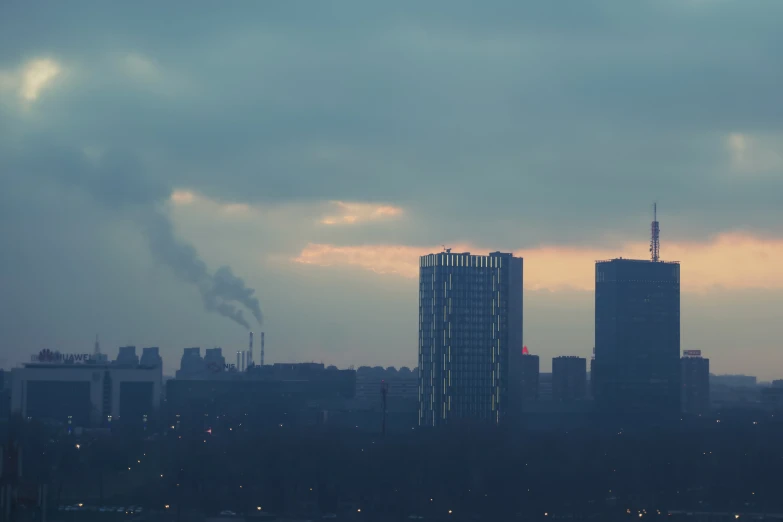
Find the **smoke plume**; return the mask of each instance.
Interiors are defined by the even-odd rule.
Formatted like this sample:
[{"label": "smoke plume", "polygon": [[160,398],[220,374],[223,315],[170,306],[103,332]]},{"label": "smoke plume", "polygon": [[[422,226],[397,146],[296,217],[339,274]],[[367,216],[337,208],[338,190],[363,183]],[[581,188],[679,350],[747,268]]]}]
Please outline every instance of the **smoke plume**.
[{"label": "smoke plume", "polygon": [[[53,146],[44,154],[31,159],[29,165],[34,171],[56,178],[62,183],[85,190],[97,201],[118,212],[128,209],[147,239],[152,256],[159,262],[168,266],[179,279],[198,288],[205,310],[219,314],[249,329],[250,325],[237,305],[247,308],[258,323],[263,321],[258,299],[254,296],[255,290],[246,286],[245,282],[234,274],[230,267],[222,266],[212,273],[193,246],[177,238],[165,205],[172,193],[172,188],[147,172],[134,154],[115,150],[105,151],[95,163],[87,160],[82,152]],[[55,172],[50,168],[53,164],[62,167]]]},{"label": "smoke plume", "polygon": [[254,297],[255,290],[246,286],[245,282],[234,274],[230,267],[222,266],[212,275],[205,263],[201,260],[195,248],[191,245],[181,241],[175,236],[170,218],[160,209],[155,209],[153,213],[146,217],[144,231],[149,243],[151,252],[156,259],[171,268],[179,278],[197,287],[206,310],[216,312],[249,329],[250,325],[245,318],[243,312],[231,303],[237,303],[249,309],[260,325],[262,316],[258,299]]}]

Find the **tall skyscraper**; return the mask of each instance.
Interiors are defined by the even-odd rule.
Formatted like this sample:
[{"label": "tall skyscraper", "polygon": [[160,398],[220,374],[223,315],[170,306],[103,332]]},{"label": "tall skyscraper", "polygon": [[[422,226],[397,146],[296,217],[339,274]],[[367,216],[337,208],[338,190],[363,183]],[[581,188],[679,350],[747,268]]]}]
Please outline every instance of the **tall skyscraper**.
[{"label": "tall skyscraper", "polygon": [[586,359],[574,356],[559,356],[552,359],[552,396],[553,400],[561,402],[569,402],[577,400],[585,400],[587,392],[586,369]]},{"label": "tall skyscraper", "polygon": [[495,252],[485,256],[451,252],[449,248],[441,253],[420,257],[419,344],[419,425],[432,426],[475,421],[491,423],[502,423],[518,404],[521,380],[511,377],[519,374],[522,354],[523,309],[522,305],[523,260],[508,253]]},{"label": "tall skyscraper", "polygon": [[682,388],[682,412],[690,414],[704,414],[708,412],[710,408],[710,390],[709,359],[701,357],[701,350],[685,350],[681,362]]},{"label": "tall skyscraper", "polygon": [[595,360],[593,366],[594,393],[597,407],[618,414],[680,413],[680,264],[673,262],[621,259],[596,262],[595,311]]}]

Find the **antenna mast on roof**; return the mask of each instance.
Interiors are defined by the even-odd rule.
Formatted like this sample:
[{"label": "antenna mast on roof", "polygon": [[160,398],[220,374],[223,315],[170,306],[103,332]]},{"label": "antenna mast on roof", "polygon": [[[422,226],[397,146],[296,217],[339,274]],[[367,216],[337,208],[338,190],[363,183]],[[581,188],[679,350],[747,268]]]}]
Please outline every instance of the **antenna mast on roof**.
[{"label": "antenna mast on roof", "polygon": [[657,203],[654,203],[653,209],[654,213],[653,220],[651,224],[651,237],[650,248],[651,258],[653,262],[658,262],[660,259],[660,232],[659,223],[657,220]]}]

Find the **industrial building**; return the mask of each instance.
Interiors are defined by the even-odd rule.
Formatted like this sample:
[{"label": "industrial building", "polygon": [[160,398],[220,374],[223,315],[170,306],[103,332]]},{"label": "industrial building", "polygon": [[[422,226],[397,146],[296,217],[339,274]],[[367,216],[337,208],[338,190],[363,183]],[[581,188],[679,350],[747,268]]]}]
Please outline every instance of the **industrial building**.
[{"label": "industrial building", "polygon": [[[111,363],[95,362],[102,359],[90,357],[75,363],[75,357],[53,357],[54,362],[45,362],[49,356],[40,357],[44,362],[29,363],[11,371],[11,410],[27,418],[66,424],[75,427],[96,427],[118,422],[141,424],[156,413],[160,407],[162,388],[162,366],[146,366],[138,364],[135,347],[123,347],[117,360]],[[148,360],[154,360],[157,349],[146,352]]]},{"label": "industrial building", "polygon": [[596,404],[603,412],[621,415],[645,415],[655,414],[675,416],[680,413],[681,392],[680,343],[680,263],[660,261],[657,219],[652,222],[651,260],[614,259],[596,262],[595,303],[595,358],[591,375]]},{"label": "industrial building", "polygon": [[402,367],[398,370],[393,367],[386,368],[378,367],[359,367],[356,372],[356,398],[360,400],[367,400],[371,402],[381,404],[381,386],[385,385],[387,397],[389,402],[404,401],[411,401],[418,402],[418,369],[411,370],[406,367]]},{"label": "industrial building", "polygon": [[586,399],[587,391],[586,368],[586,359],[574,356],[559,356],[552,359],[552,399],[559,402],[566,402],[582,400]]},{"label": "industrial building", "polygon": [[486,256],[452,252],[446,248],[442,253],[425,255],[420,258],[419,329],[419,425],[436,426],[463,422],[501,423],[514,408],[511,404],[520,400],[519,380],[511,377],[519,375],[522,344],[523,318],[522,300],[523,260],[509,253],[493,252]]},{"label": "industrial building", "polygon": [[[171,425],[191,429],[204,429],[217,426],[219,417],[221,426],[242,423],[246,426],[305,425],[323,422],[325,410],[343,407],[345,401],[353,399],[356,393],[356,371],[350,370],[326,369],[323,364],[311,363],[279,364],[249,367],[245,372],[215,370],[202,372],[183,378],[181,368],[177,378],[166,381],[166,413]],[[182,364],[196,365],[195,349],[186,349]]]}]

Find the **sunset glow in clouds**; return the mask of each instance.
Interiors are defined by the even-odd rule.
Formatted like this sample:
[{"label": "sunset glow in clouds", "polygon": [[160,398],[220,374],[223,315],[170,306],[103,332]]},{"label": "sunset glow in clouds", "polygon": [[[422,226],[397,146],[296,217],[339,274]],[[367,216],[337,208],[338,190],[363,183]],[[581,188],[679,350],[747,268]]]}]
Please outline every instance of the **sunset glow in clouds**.
[{"label": "sunset glow in clouds", "polygon": [[382,205],[366,203],[352,203],[336,201],[331,203],[335,208],[335,212],[322,218],[319,223],[326,225],[342,225],[353,224],[392,218],[400,216],[404,213],[401,208],[388,205]]},{"label": "sunset glow in clouds", "polygon": [[[547,357],[592,347],[594,261],[620,256],[647,259],[652,201],[660,202],[663,259],[682,262],[683,342],[708,351],[717,371],[780,378],[783,294],[783,204],[783,119],[780,110],[783,2],[635,1],[597,0],[564,10],[552,2],[505,2],[501,10],[453,0],[431,0],[419,15],[392,2],[309,2],[306,17],[294,2],[246,2],[242,9],[221,9],[199,2],[138,3],[113,3],[111,10],[74,0],[47,3],[45,17],[32,2],[16,2],[0,16],[0,207],[0,263],[8,277],[1,284],[10,313],[0,314],[1,356],[18,363],[19,346],[79,351],[97,328],[108,347],[132,343],[164,346],[167,372],[178,366],[181,346],[232,345],[236,323],[206,313],[190,285],[156,260],[135,220],[148,215],[139,202],[169,196],[157,211],[170,222],[174,239],[194,248],[209,267],[228,266],[256,290],[266,317],[269,339],[279,343],[278,362],[319,360],[338,365],[416,365],[418,256],[447,248],[481,254],[499,250],[524,256],[528,296],[525,335]],[[174,13],[177,31],[154,21]]]},{"label": "sunset glow in clouds", "polygon": [[[783,258],[783,240],[762,240],[752,236],[738,233],[726,233],[709,242],[699,243],[662,243],[663,260],[679,261],[682,265],[682,286],[684,291],[699,292],[717,288],[734,289],[760,288],[765,289],[783,289],[783,273],[779,267],[779,259]],[[649,259],[648,243],[628,243],[615,251],[573,247],[542,246],[538,248],[514,251],[515,255],[524,257],[525,287],[534,290],[573,290],[592,291],[594,287],[594,261],[619,257]],[[418,256],[442,251],[441,247],[418,247],[399,245],[379,245],[339,246],[323,244],[309,244],[293,261],[297,263],[324,266],[352,265],[381,274],[392,274],[408,278],[417,278],[419,273]],[[460,245],[453,248],[453,252],[469,251],[474,254],[486,254],[490,251]]]},{"label": "sunset glow in clouds", "polygon": [[15,71],[5,71],[0,68],[0,89],[15,90],[19,98],[25,102],[32,102],[36,101],[44,90],[50,85],[53,80],[62,74],[63,70],[60,64],[55,60],[48,58],[37,58],[27,62]]},{"label": "sunset glow in clouds", "polygon": [[[742,232],[727,232],[703,242],[662,242],[662,259],[682,263],[682,287],[685,292],[703,292],[715,289],[783,289],[783,273],[779,268],[778,260],[783,258],[783,240],[762,238]],[[172,193],[171,200],[175,207],[196,206],[199,212],[233,221],[240,220],[262,227],[289,220],[296,215],[310,216],[319,214],[325,206],[330,209],[328,216],[319,218],[316,224],[331,226],[346,225],[359,225],[403,216],[403,209],[390,205],[336,202],[266,207],[230,202],[220,202],[180,188]],[[612,249],[543,245],[536,248],[514,250],[514,254],[525,259],[525,287],[532,290],[567,291],[592,291],[594,287],[594,261],[619,257],[649,260],[649,244],[645,242],[629,242]],[[442,246],[421,247],[402,244],[334,244],[311,241],[293,257],[282,252],[268,252],[268,259],[286,259],[300,265],[338,268],[346,266],[356,267],[384,276],[392,276],[414,279],[419,275],[419,256],[442,251]],[[495,248],[480,247],[464,242],[451,245],[452,251],[486,254]],[[311,237],[318,237],[318,227],[302,229]]]}]

